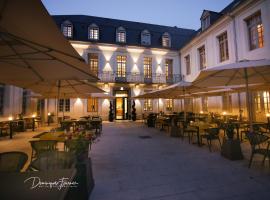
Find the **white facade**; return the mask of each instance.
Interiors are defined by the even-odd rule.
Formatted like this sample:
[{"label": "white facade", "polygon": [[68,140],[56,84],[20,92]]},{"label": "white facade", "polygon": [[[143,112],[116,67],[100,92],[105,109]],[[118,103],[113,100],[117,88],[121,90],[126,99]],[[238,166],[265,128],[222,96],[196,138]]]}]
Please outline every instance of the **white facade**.
[{"label": "white facade", "polygon": [[[270,0],[251,0],[244,3],[230,13],[223,17],[188,43],[187,45],[180,50],[181,56],[181,71],[184,76],[186,81],[193,81],[198,75],[200,73],[198,47],[205,46],[206,62],[206,68],[214,67],[226,64],[233,63],[243,60],[249,60],[270,59]],[[264,46],[261,48],[257,48],[253,50],[250,50],[247,24],[245,20],[257,12],[261,12],[261,18],[264,29]],[[220,62],[219,47],[218,36],[227,31],[229,55],[229,59],[223,62]],[[222,97],[209,97],[208,102],[208,112],[222,112]],[[233,114],[239,114],[239,105],[238,94],[232,94],[232,109],[230,112]],[[190,55],[191,74],[187,75],[185,60],[186,55]],[[256,111],[257,120],[264,120],[266,110],[261,112]],[[241,93],[241,104],[242,108],[245,107],[245,94]],[[199,100],[197,108],[198,113],[201,109],[201,102]],[[243,114],[246,114],[245,109]],[[255,97],[256,93],[253,94]]]}]

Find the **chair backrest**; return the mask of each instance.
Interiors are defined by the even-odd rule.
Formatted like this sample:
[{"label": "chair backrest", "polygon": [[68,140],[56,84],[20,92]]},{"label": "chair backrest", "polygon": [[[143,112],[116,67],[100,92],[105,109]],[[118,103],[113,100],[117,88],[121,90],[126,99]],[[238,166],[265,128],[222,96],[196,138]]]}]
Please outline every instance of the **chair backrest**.
[{"label": "chair backrest", "polygon": [[220,129],[218,128],[208,128],[207,131],[210,135],[215,136],[219,135],[219,133]]},{"label": "chair backrest", "polygon": [[56,147],[57,141],[53,140],[39,140],[37,141],[30,141],[32,149],[36,152],[37,156],[38,155],[41,153],[48,151],[52,151],[56,150]]},{"label": "chair backrest", "polygon": [[0,172],[20,172],[23,168],[28,159],[28,155],[26,153],[22,152],[18,152],[14,151],[15,152],[8,152],[0,153]]},{"label": "chair backrest", "polygon": [[246,133],[246,135],[249,141],[250,145],[254,148],[258,145],[263,143],[267,141],[269,138],[268,136],[254,132],[250,132]]}]

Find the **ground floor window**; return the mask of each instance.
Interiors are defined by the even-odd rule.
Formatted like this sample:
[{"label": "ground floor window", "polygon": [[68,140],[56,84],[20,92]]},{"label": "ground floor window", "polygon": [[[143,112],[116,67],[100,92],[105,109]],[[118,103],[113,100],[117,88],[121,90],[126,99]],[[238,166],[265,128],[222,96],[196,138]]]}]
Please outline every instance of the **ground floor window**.
[{"label": "ground floor window", "polygon": [[262,97],[261,92],[258,92],[255,97],[255,106],[256,112],[261,112],[262,110],[262,101],[263,101]]},{"label": "ground floor window", "polygon": [[269,113],[270,111],[270,103],[269,92],[265,92],[267,91],[263,92],[264,107],[264,109],[265,113]]},{"label": "ground floor window", "polygon": [[0,85],[0,115],[3,115],[4,111],[4,94],[5,90],[4,89],[4,85]]},{"label": "ground floor window", "polygon": [[202,104],[202,111],[204,112],[208,112],[208,97],[203,97],[201,98]]},{"label": "ground floor window", "polygon": [[152,111],[153,109],[153,104],[152,99],[146,99],[144,102],[144,111]]},{"label": "ground floor window", "polygon": [[60,112],[64,112],[62,111],[66,112],[70,112],[70,99],[59,99],[59,106],[58,107]]},{"label": "ground floor window", "polygon": [[223,111],[225,111],[231,113],[232,111],[232,95],[226,95],[222,96],[222,107]]},{"label": "ground floor window", "polygon": [[173,111],[173,99],[167,99],[166,102],[166,111]]},{"label": "ground floor window", "polygon": [[98,98],[88,98],[87,105],[87,112],[98,112]]}]

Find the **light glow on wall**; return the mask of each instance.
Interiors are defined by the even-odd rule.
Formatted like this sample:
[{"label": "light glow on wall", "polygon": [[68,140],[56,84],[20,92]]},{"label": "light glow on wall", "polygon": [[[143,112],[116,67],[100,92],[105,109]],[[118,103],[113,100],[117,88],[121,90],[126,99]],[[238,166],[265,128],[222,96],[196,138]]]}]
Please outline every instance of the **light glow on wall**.
[{"label": "light glow on wall", "polygon": [[140,94],[141,90],[140,88],[136,86],[133,90],[135,96],[138,96]]},{"label": "light glow on wall", "polygon": [[152,50],[151,52],[153,53],[151,54],[163,56],[167,54],[169,52],[165,50],[161,51],[162,50]]},{"label": "light glow on wall", "polygon": [[156,70],[157,75],[158,74],[162,74],[163,73],[161,67],[161,65],[159,63]]},{"label": "light glow on wall", "polygon": [[112,52],[116,50],[117,48],[118,47],[107,46],[103,46],[99,45],[98,48],[102,51],[112,51]]},{"label": "light glow on wall", "polygon": [[82,105],[82,100],[79,98],[77,98],[75,102],[75,105]]},{"label": "light glow on wall", "polygon": [[139,54],[143,53],[144,49],[131,48],[127,48],[127,51],[130,53],[134,53]]},{"label": "light glow on wall", "polygon": [[134,64],[134,65],[131,71],[133,73],[140,73],[140,71],[137,65],[138,64]]},{"label": "light glow on wall", "polygon": [[104,101],[102,103],[102,107],[109,107],[110,104],[109,99],[104,99]]},{"label": "light glow on wall", "polygon": [[113,71],[111,66],[109,62],[108,61],[105,65],[104,69],[103,67],[103,72],[112,72]]}]

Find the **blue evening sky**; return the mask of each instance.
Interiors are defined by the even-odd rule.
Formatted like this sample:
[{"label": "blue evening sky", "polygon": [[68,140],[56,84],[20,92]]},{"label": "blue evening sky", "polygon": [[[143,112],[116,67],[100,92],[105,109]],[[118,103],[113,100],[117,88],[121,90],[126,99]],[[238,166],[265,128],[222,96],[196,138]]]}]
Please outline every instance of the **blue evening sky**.
[{"label": "blue evening sky", "polygon": [[200,26],[200,17],[204,9],[216,11],[221,10],[233,0],[41,0],[51,15],[70,14],[79,14],[97,16],[118,19],[141,22],[171,26],[176,26],[184,28],[198,29]]}]

